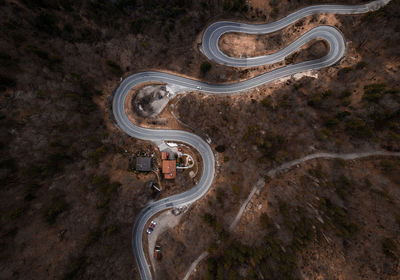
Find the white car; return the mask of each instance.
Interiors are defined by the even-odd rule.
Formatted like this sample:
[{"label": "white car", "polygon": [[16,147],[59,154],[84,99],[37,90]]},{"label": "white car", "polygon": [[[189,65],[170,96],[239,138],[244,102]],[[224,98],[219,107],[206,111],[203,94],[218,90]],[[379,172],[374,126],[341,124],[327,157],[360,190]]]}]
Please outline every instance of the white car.
[{"label": "white car", "polygon": [[146,229],[147,234],[151,234],[153,231],[157,223],[155,221],[151,221],[151,222],[147,230]]},{"label": "white car", "polygon": [[195,86],[197,87],[195,88],[200,90],[202,88],[199,86]]}]

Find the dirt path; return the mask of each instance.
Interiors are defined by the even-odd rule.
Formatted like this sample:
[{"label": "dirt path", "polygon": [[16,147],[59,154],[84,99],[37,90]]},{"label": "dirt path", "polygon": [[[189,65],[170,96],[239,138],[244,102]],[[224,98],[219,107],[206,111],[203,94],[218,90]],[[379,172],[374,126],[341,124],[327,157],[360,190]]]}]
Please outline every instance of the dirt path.
[{"label": "dirt path", "polygon": [[265,182],[262,178],[258,180],[256,184],[253,188],[245,202],[242,205],[237,214],[235,218],[231,224],[229,228],[229,231],[232,232],[236,226],[244,212],[248,204],[256,192],[258,190],[259,190],[265,186]]},{"label": "dirt path", "polygon": [[267,176],[273,177],[279,172],[292,167],[296,165],[304,162],[310,160],[319,158],[332,159],[354,160],[355,159],[374,156],[400,156],[400,152],[377,151],[370,151],[372,152],[351,153],[347,154],[329,153],[317,153],[308,155],[302,158],[285,163],[278,167],[267,172]]},{"label": "dirt path", "polygon": [[191,274],[196,268],[199,262],[203,260],[204,258],[208,256],[208,252],[206,251],[204,251],[191,265],[189,269],[184,278],[184,280],[188,280]]},{"label": "dirt path", "polygon": [[[302,158],[285,163],[267,172],[267,176],[274,177],[278,173],[286,170],[292,167],[307,161],[320,158],[327,159],[334,159],[353,160],[367,157],[376,156],[391,156],[398,157],[400,156],[400,152],[376,151],[370,151],[372,152],[350,153],[346,154],[330,153],[326,153],[322,152],[308,155]],[[253,197],[257,190],[261,189],[265,184],[264,180],[260,179],[253,188],[250,193],[247,199],[244,201],[235,218],[232,222],[229,228],[229,231],[232,232],[235,228],[246,208],[246,207]],[[188,280],[200,261],[204,259],[208,254],[205,250],[191,265],[189,269],[184,278],[184,280]]]}]

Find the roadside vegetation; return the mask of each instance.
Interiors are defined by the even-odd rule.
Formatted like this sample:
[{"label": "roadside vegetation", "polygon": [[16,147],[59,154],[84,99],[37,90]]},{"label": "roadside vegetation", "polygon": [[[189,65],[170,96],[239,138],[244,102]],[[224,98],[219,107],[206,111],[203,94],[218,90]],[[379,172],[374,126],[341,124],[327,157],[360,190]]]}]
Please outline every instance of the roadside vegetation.
[{"label": "roadside vegetation", "polygon": [[[359,201],[359,195],[364,196],[364,200],[378,202],[381,208],[376,215],[378,217],[392,207],[399,208],[399,204],[394,202],[388,188],[376,183],[376,178],[365,174],[364,180],[356,182],[354,177],[361,162],[353,163],[349,170],[348,161],[337,160],[329,161],[324,161],[305,164],[311,167],[305,168],[303,173],[298,170],[290,172],[291,176],[282,175],[277,178],[270,178],[266,181],[271,185],[268,195],[264,196],[265,201],[255,198],[260,202],[268,203],[268,213],[260,211],[248,209],[247,213],[253,217],[258,217],[258,222],[254,222],[250,225],[244,221],[245,236],[234,232],[228,235],[228,238],[222,238],[220,234],[225,212],[215,211],[216,215],[209,212],[204,214],[204,222],[214,230],[212,241],[209,245],[207,250],[210,255],[205,261],[206,273],[206,279],[236,279],[242,277],[249,279],[296,279],[299,274],[299,263],[303,265],[309,254],[321,248],[331,248],[332,242],[342,247],[345,254],[353,255],[356,247],[361,243],[364,249],[373,246],[377,252],[368,252],[369,258],[378,260],[384,256],[386,265],[395,265],[399,258],[398,237],[389,238],[385,236],[396,234],[400,228],[396,226],[388,228],[382,227],[376,233],[382,241],[377,244],[367,236],[369,231],[365,232],[366,220],[371,223],[370,227],[375,227],[375,215],[366,215],[369,210],[365,209],[364,201]],[[385,166],[397,166],[398,160],[388,164],[386,159],[373,161],[374,166],[382,172],[387,172]],[[277,186],[282,178],[290,178],[291,184],[282,188]],[[306,193],[305,200],[297,200],[290,197]],[[391,219],[398,220],[398,216],[391,214],[385,214]],[[375,265],[382,265],[382,261],[378,263],[373,261]],[[254,236],[257,240],[252,240],[249,236]],[[392,188],[391,193],[398,191]],[[333,193],[326,190],[333,190]],[[325,271],[321,273],[331,273]],[[318,181],[317,185],[313,186]]]},{"label": "roadside vegetation", "polygon": [[[224,82],[237,79],[241,74],[250,75],[255,69],[239,70],[212,64],[192,48],[196,37],[210,21],[218,18],[263,21],[285,16],[286,10],[298,8],[298,3],[290,2],[285,6],[279,1],[270,1],[270,13],[247,6],[244,0],[181,0],[161,1],[151,0],[85,1],[58,0],[14,1],[0,1],[1,24],[0,65],[0,188],[1,194],[0,245],[3,268],[2,277],[9,279],[23,279],[27,275],[37,279],[133,279],[138,277],[131,250],[131,227],[136,215],[147,202],[141,177],[137,174],[126,176],[125,155],[150,147],[118,131],[111,120],[108,99],[120,78],[135,72],[154,68],[172,71],[211,81]],[[361,25],[377,40],[364,40],[355,26],[345,29],[357,34],[353,40],[361,53],[362,60],[346,67],[328,79],[320,78],[322,84],[307,78],[288,84],[266,98],[265,92],[250,92],[247,99],[238,100],[227,97],[197,101],[189,95],[182,99],[179,114],[185,122],[211,138],[215,149],[223,159],[220,173],[228,179],[215,193],[216,198],[201,215],[198,232],[211,232],[206,274],[213,279],[235,279],[241,271],[241,266],[249,269],[249,279],[262,275],[266,279],[289,279],[294,276],[301,253],[317,242],[322,253],[327,245],[321,236],[321,232],[331,232],[348,246],[364,232],[364,226],[352,209],[361,182],[383,208],[390,204],[389,220],[374,224],[379,236],[377,251],[391,264],[398,259],[400,222],[397,195],[389,188],[373,180],[359,180],[344,172],[325,183],[328,170],[315,166],[304,175],[302,189],[311,186],[316,182],[334,195],[321,195],[320,203],[313,205],[321,213],[326,225],[317,227],[316,217],[305,211],[308,205],[298,205],[285,197],[280,197],[280,202],[272,201],[278,220],[266,212],[253,225],[261,231],[261,244],[248,244],[246,237],[228,233],[225,218],[217,209],[232,210],[248,195],[247,177],[255,170],[261,174],[270,168],[315,150],[339,151],[370,147],[398,151],[400,142],[398,78],[385,66],[396,60],[393,51],[398,52],[398,1],[392,1],[388,8],[360,17]],[[388,181],[398,185],[399,164],[397,160],[386,160],[376,167]],[[179,251],[177,271],[187,269]],[[392,228],[390,222],[396,224],[396,232],[379,231]],[[384,50],[384,53],[373,54],[367,50]],[[283,240],[279,233],[287,234],[290,238]],[[282,230],[276,229],[275,222],[281,223]]]},{"label": "roadside vegetation", "polygon": [[[82,279],[97,278],[135,278],[137,272],[129,248],[129,234],[135,215],[146,202],[146,194],[140,187],[132,188],[118,182],[112,176],[126,168],[113,165],[119,161],[123,163],[126,149],[133,154],[147,146],[113,129],[106,100],[121,78],[130,73],[156,67],[179,72],[181,67],[189,70],[188,75],[213,77],[214,66],[199,55],[189,59],[195,38],[210,18],[222,13],[228,15],[246,12],[245,1],[192,1],[188,0],[156,1],[130,0],[77,2],[68,0],[12,1],[0,1],[1,14],[0,75],[1,107],[0,114],[1,136],[0,146],[1,224],[1,256],[7,268],[3,273],[4,278],[14,278],[28,273],[19,265],[23,262],[38,262],[37,269],[30,269],[29,274],[35,278]],[[50,267],[37,256],[46,256],[55,260]],[[133,174],[128,182],[137,182],[141,174]],[[31,256],[23,261],[23,256]]]},{"label": "roadside vegetation", "polygon": [[[197,131],[206,128],[205,134],[214,142],[216,152],[218,147],[224,145],[223,156],[229,157],[229,161],[221,163],[219,170],[223,179],[216,182],[216,190],[198,213],[203,223],[197,229],[204,229],[208,238],[205,246],[210,256],[199,267],[197,273],[208,279],[295,279],[302,277],[313,279],[328,277],[361,278],[396,277],[400,274],[397,265],[399,255],[398,196],[398,158],[373,158],[357,161],[334,160],[296,166],[290,171],[284,171],[275,178],[268,178],[266,187],[251,200],[236,229],[223,241],[216,226],[219,222],[226,231],[260,175],[281,164],[317,152],[352,152],[378,150],[400,151],[399,81],[395,73],[398,69],[384,66],[396,56],[395,45],[400,39],[396,30],[378,44],[384,52],[374,55],[368,48],[377,43],[367,39],[372,34],[379,34],[380,25],[393,30],[399,18],[394,14],[399,10],[398,3],[393,3],[382,13],[373,16],[380,22],[366,21],[361,16],[351,24],[343,18],[345,37],[352,37],[355,32],[359,35],[353,43],[362,60],[348,62],[338,69],[318,72],[318,79],[306,77],[251,91],[246,96],[217,98],[204,95],[189,95],[179,103],[179,118]],[[357,28],[358,20],[369,26],[370,30],[361,36]],[[359,273],[348,273],[340,268],[350,265],[361,269]],[[189,108],[197,108],[197,115],[183,109]],[[244,77],[252,70],[242,70]],[[381,268],[379,272],[366,267]],[[246,173],[246,179],[237,175]],[[260,174],[254,175],[255,170]]]}]

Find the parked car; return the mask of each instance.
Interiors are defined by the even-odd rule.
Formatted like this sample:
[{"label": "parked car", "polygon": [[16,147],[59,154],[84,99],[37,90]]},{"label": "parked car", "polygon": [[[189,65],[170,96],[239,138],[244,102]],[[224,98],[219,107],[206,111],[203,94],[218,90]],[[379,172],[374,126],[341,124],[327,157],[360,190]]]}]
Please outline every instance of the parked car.
[{"label": "parked car", "polygon": [[154,255],[155,259],[159,261],[160,260],[162,259],[161,246],[157,245],[156,244],[154,251]]},{"label": "parked car", "polygon": [[151,222],[147,230],[146,229],[147,234],[151,234],[153,231],[157,223],[155,221],[151,221]]}]

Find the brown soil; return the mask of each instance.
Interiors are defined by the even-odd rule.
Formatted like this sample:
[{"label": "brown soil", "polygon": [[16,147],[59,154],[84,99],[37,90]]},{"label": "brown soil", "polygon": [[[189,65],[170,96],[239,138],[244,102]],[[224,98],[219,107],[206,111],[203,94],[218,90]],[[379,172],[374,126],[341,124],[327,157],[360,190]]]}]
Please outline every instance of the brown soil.
[{"label": "brown soil", "polygon": [[[103,6],[91,1],[73,2],[69,8],[67,1],[0,1],[1,28],[0,53],[1,94],[0,98],[1,148],[0,182],[1,190],[0,249],[1,279],[139,279],[132,252],[131,243],[132,226],[138,213],[152,199],[144,183],[155,178],[153,174],[137,174],[129,169],[129,160],[139,152],[154,153],[154,147],[151,143],[132,139],[116,128],[110,109],[110,95],[120,82],[120,78],[136,72],[154,69],[181,74],[210,82],[235,82],[283,65],[241,69],[212,64],[212,69],[203,76],[200,72],[200,64],[207,59],[198,51],[198,36],[208,23],[221,19],[261,22],[283,16],[289,11],[317,2],[282,1],[278,9],[258,12],[255,7],[247,12],[224,11],[221,1],[193,1],[191,6],[174,6],[172,2],[160,2],[160,8],[151,7],[151,1],[138,0],[135,8],[121,9],[108,2]],[[390,113],[398,111],[398,96],[394,93],[382,93],[381,99],[373,103],[363,100],[364,85],[385,81],[388,92],[398,88],[398,47],[399,34],[395,16],[399,7],[393,0],[387,13],[362,21],[363,16],[345,16],[325,17],[338,21],[347,41],[348,50],[342,64],[319,71],[320,78],[271,84],[236,97],[218,97],[189,94],[181,98],[173,110],[196,134],[210,136],[213,148],[224,144],[227,150],[219,156],[216,183],[207,196],[192,207],[186,215],[187,219],[173,231],[165,233],[169,249],[160,265],[166,279],[180,278],[194,259],[218,237],[215,230],[202,221],[205,210],[215,215],[220,223],[218,230],[227,226],[254,182],[270,167],[316,150],[349,151],[371,148],[399,149],[398,116]],[[346,254],[353,271],[362,271],[374,261],[377,267],[364,272],[372,277],[395,278],[398,270],[371,240],[372,236],[398,237],[391,213],[398,209],[398,196],[393,185],[398,186],[397,173],[378,174],[380,179],[369,179],[379,187],[377,195],[362,197],[360,175],[354,174],[355,188],[355,210],[350,209],[350,217],[361,227],[361,233]],[[342,248],[322,243],[305,249],[323,256],[324,267],[314,272],[315,261],[305,253],[298,255],[305,273],[316,277],[330,274],[329,257],[340,256]],[[276,152],[273,157],[260,160],[261,149],[255,139],[266,137],[271,132],[282,134],[285,140],[283,144],[274,138],[270,139]],[[345,127],[351,119],[362,119],[373,133],[366,137],[357,122],[348,124],[361,130],[360,134],[353,134]],[[345,110],[351,113],[333,127],[326,125],[325,120]],[[375,202],[386,214],[378,223],[373,206]],[[358,212],[368,211],[371,227],[362,223]],[[364,236],[368,242],[364,258],[358,245]],[[185,12],[170,18],[166,11],[179,12],[182,7]],[[387,206],[387,197],[383,189],[394,199],[391,207]],[[374,174],[376,168],[368,166],[361,172]],[[197,276],[204,278],[207,268],[203,265]],[[183,126],[167,121],[166,126],[179,128]],[[329,89],[334,90],[330,96],[318,96]],[[231,186],[238,186],[240,192],[235,195]],[[398,165],[397,161],[385,166],[389,169]],[[294,204],[301,201],[290,197],[289,202]],[[341,94],[350,88],[350,97]],[[262,103],[264,98],[270,95],[272,100]],[[240,241],[248,242],[244,234]],[[295,36],[281,43],[289,43]],[[325,16],[319,16],[321,24]]]},{"label": "brown soil", "polygon": [[[273,33],[261,35],[255,35],[239,33],[227,33],[222,36],[219,42],[219,48],[226,54],[233,57],[254,57],[274,53],[283,48],[313,28],[322,24],[334,26],[341,26],[335,15],[315,15],[304,18],[295,24]],[[302,49],[307,54],[312,54],[313,50],[307,48],[307,46]]]},{"label": "brown soil", "polygon": [[[377,123],[369,119],[375,110],[399,110],[399,99],[394,95],[385,95],[376,103],[366,102],[364,86],[385,82],[387,88],[398,88],[400,84],[397,74],[395,42],[399,40],[399,32],[386,36],[380,34],[380,27],[390,28],[390,24],[382,18],[367,28],[369,32],[360,30],[361,17],[339,16],[340,28],[346,38],[351,38],[345,57],[339,65],[318,71],[318,79],[304,78],[298,81],[291,79],[283,83],[270,84],[238,96],[220,97],[198,94],[189,94],[180,100],[176,109],[178,118],[198,133],[211,137],[213,148],[219,145],[225,145],[226,151],[219,155],[221,166],[218,170],[215,186],[204,199],[196,204],[183,220],[182,224],[164,238],[178,244],[171,254],[165,257],[160,265],[168,278],[181,278],[198,255],[220,239],[219,228],[214,229],[203,221],[204,213],[208,212],[215,215],[222,228],[227,229],[255,182],[271,168],[287,161],[318,151],[334,151],[347,152],[380,149],[400,150],[395,135],[399,135],[398,116],[391,121]],[[398,176],[399,160],[375,158],[356,161],[344,164],[340,161],[316,161],[305,164],[271,181],[263,192],[251,202],[237,229],[228,240],[221,244],[218,251],[211,255],[218,259],[234,239],[253,247],[259,245],[265,232],[258,223],[261,212],[266,212],[280,228],[277,236],[288,245],[292,237],[286,228],[277,202],[282,201],[290,205],[297,205],[310,210],[310,216],[319,205],[316,197],[326,197],[348,210],[348,219],[359,227],[358,233],[349,240],[338,235],[336,228],[326,228],[313,216],[315,227],[323,230],[326,237],[317,242],[312,242],[297,254],[297,275],[312,278],[327,278],[334,277],[346,279],[366,278],[373,279],[381,277],[395,280],[399,274],[398,263],[385,255],[382,249],[383,238],[392,238],[397,245],[399,228],[395,220],[399,212]],[[346,129],[346,119],[340,120],[337,125],[330,126],[326,121],[343,110],[349,112],[352,120],[359,118],[371,124],[372,136],[354,134],[352,129]],[[332,186],[342,174],[351,180],[351,188],[343,200]],[[207,277],[207,263],[203,261],[192,279],[203,279]],[[314,54],[323,55],[327,47],[319,42],[311,45]],[[264,139],[268,139],[272,147],[265,162],[262,157]],[[323,171],[323,179],[316,179],[309,173],[319,164]],[[192,241],[192,237],[206,230],[201,240]],[[284,137],[282,144],[273,143],[278,134]],[[238,186],[240,190],[239,196],[233,193],[232,186]],[[167,270],[172,261],[177,271]],[[305,58],[300,55],[292,58],[296,62]],[[384,170],[382,163],[389,166],[390,172]],[[364,39],[378,37],[379,41]],[[195,112],[186,108],[196,108]],[[374,51],[379,47],[381,53]]]},{"label": "brown soil", "polygon": [[[344,279],[366,278],[373,279],[381,277],[388,279],[397,279],[399,272],[398,263],[385,255],[382,250],[382,241],[388,237],[393,238],[396,243],[400,242],[398,235],[400,228],[396,223],[396,215],[386,213],[400,213],[399,204],[392,201],[398,201],[400,194],[397,187],[399,177],[392,172],[387,173],[382,167],[382,163],[389,161],[399,168],[399,159],[368,159],[345,162],[334,160],[321,160],[307,162],[269,181],[265,189],[251,201],[237,228],[229,239],[238,240],[251,247],[259,246],[263,241],[266,229],[259,222],[262,213],[267,213],[273,221],[283,248],[289,251],[288,246],[296,233],[291,233],[286,226],[288,218],[279,209],[279,203],[283,202],[293,207],[300,207],[304,209],[307,217],[312,217],[314,229],[323,230],[322,238],[313,240],[297,257],[298,267],[298,275],[311,278],[329,278],[333,276]],[[339,236],[336,230],[327,227],[331,220],[320,208],[322,198],[329,199],[346,210],[349,219],[358,226],[357,234],[347,239]],[[350,189],[345,191],[350,194],[343,201],[335,190],[336,182],[340,176],[344,176],[350,180]],[[212,209],[223,224],[228,224],[232,217],[230,207],[222,209]],[[207,269],[203,261],[191,279],[203,279]],[[316,168],[322,170],[322,177],[315,177],[309,173]],[[203,211],[210,211],[209,207],[200,206],[198,219],[200,224]],[[208,246],[218,238],[215,234],[213,238],[208,238]],[[223,251],[225,246],[230,246],[228,241],[227,244],[222,243],[219,250]],[[196,218],[191,216],[187,223],[192,223]],[[215,201],[215,197],[209,197],[208,200]],[[188,247],[190,243],[184,243]],[[203,249],[207,248],[206,244]]]}]

